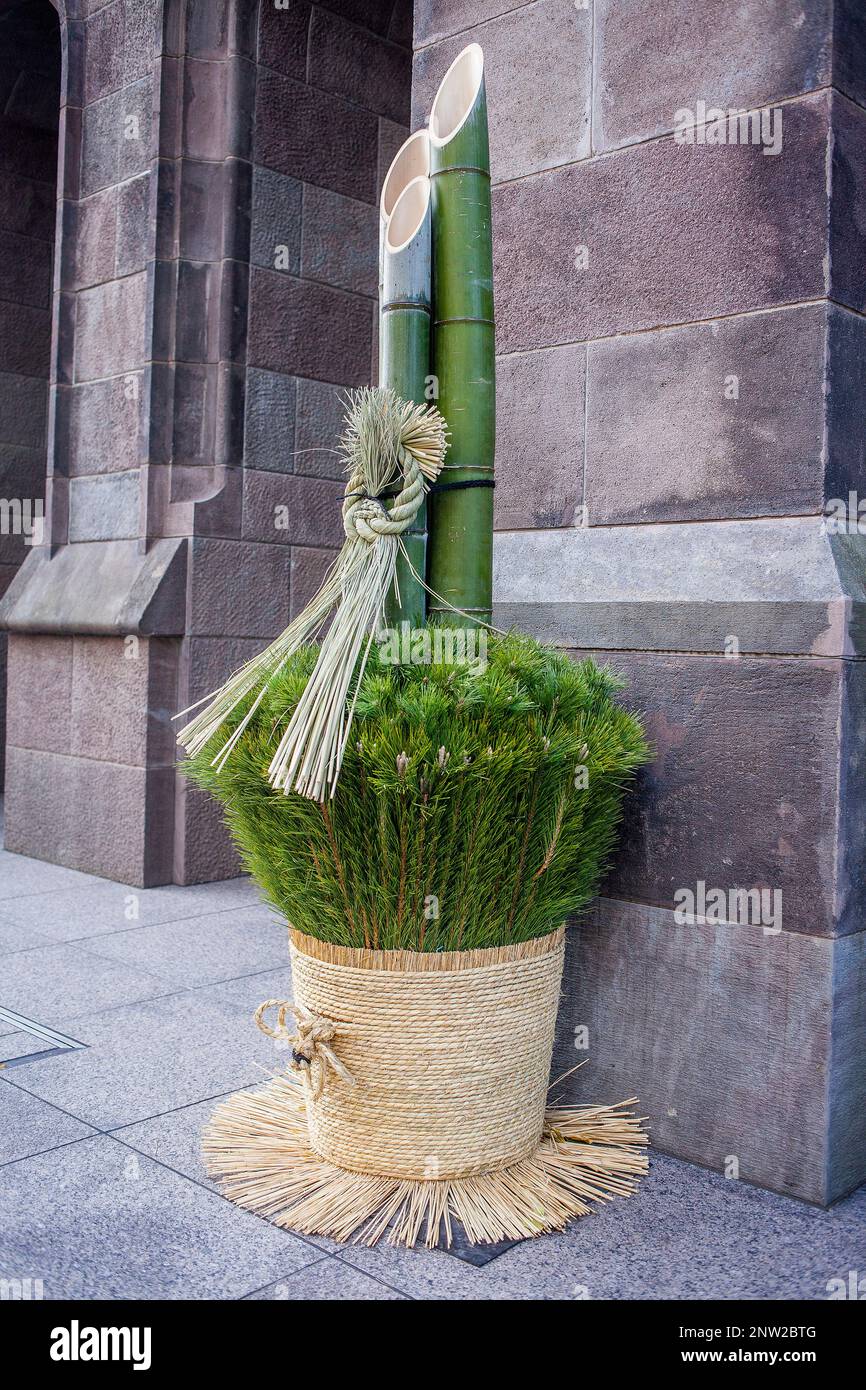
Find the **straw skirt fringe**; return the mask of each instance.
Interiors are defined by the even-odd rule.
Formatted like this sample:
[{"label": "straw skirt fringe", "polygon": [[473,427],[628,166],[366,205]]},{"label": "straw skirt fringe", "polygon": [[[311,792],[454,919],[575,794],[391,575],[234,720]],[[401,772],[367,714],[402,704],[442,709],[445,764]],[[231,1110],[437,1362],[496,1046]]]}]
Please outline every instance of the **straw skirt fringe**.
[{"label": "straw skirt fringe", "polygon": [[234,1202],[296,1231],[374,1244],[386,1234],[392,1243],[450,1244],[455,1219],[474,1243],[518,1239],[557,1229],[598,1201],[630,1193],[647,1165],[640,1122],[623,1105],[545,1109],[564,951],[562,930],[545,938],[489,951],[449,953],[370,952],[327,946],[293,931],[291,949],[295,999],[308,1029],[330,1037],[339,1070],[315,1057],[298,1072],[277,1076],[258,1093],[241,1092],[219,1107],[204,1133],[206,1166]]},{"label": "straw skirt fringe", "polygon": [[428,1248],[452,1243],[453,1221],[459,1221],[473,1244],[526,1238],[563,1228],[569,1220],[587,1214],[593,1203],[631,1194],[648,1167],[642,1123],[627,1111],[633,1100],[610,1106],[548,1109],[543,1134],[533,1154],[509,1166],[466,1178],[412,1181],[352,1172],[323,1160],[310,1146],[303,1085],[290,1074],[274,1078],[258,1092],[241,1092],[220,1106],[205,1130],[204,1151],[208,1172],[219,1181],[225,1195],[240,1206],[296,1232],[374,1246],[380,1239],[412,1247],[421,1239]]}]

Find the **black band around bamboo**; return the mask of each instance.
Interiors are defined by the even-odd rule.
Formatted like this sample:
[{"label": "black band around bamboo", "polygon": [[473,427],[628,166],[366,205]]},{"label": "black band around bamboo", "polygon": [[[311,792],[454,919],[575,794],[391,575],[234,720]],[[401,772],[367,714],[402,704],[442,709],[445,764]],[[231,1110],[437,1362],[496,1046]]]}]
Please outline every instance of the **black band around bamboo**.
[{"label": "black band around bamboo", "polygon": [[490,478],[488,479],[471,479],[442,483],[432,484],[427,491],[431,492],[439,492],[472,488],[495,488],[496,484],[494,479]]},{"label": "black band around bamboo", "polygon": [[[474,488],[495,488],[496,484],[495,479],[472,479],[433,484],[428,487],[428,492],[438,492]],[[384,498],[392,495],[388,492],[380,493],[375,495],[363,492],[346,493],[346,497],[359,497],[369,500],[380,501]]]}]

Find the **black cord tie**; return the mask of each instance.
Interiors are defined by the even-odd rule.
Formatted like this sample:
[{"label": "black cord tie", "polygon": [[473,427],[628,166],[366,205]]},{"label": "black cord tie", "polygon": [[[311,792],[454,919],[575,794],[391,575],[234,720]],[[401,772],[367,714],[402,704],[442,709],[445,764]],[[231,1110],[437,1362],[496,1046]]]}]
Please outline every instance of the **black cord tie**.
[{"label": "black cord tie", "polygon": [[496,484],[494,479],[475,479],[473,480],[467,480],[433,484],[429,487],[429,492],[433,493],[454,490],[474,488],[485,488],[483,487],[495,488]]},{"label": "black cord tie", "polygon": [[[429,493],[476,488],[495,488],[496,484],[495,479],[477,479],[431,484],[428,489]],[[348,497],[359,497],[368,500],[381,501],[386,493],[374,494],[360,491],[344,494]]]}]

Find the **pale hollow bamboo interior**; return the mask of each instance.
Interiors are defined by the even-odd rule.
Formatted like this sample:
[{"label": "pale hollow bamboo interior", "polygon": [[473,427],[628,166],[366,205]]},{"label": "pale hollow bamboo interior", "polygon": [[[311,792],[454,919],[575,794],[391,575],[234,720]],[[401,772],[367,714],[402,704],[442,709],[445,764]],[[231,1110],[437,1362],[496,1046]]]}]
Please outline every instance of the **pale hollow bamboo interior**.
[{"label": "pale hollow bamboo interior", "polygon": [[390,216],[386,236],[386,250],[392,254],[399,252],[409,244],[418,232],[426,215],[430,199],[430,182],[429,177],[423,176],[414,179],[409,183],[397,199]]},{"label": "pale hollow bamboo interior", "polygon": [[380,212],[383,219],[387,220],[391,215],[399,197],[411,181],[419,177],[426,177],[430,171],[429,148],[429,137],[426,129],[422,129],[411,135],[400,148],[392,161],[384,181],[380,203]]},{"label": "pale hollow bamboo interior", "polygon": [[464,48],[448,69],[438,89],[431,111],[429,127],[431,141],[438,147],[444,145],[459,131],[471,112],[476,101],[484,77],[484,62],[482,48],[476,42]]}]

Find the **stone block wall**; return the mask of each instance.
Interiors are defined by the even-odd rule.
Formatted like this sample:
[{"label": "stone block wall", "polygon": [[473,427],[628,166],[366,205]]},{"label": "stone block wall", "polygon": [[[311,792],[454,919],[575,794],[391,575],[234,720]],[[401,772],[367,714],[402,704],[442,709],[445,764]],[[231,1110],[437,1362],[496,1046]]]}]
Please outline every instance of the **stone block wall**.
[{"label": "stone block wall", "polygon": [[[340,543],[340,472],[335,455],[341,389],[369,382],[374,370],[378,183],[405,134],[411,82],[411,6],[404,0],[364,5],[275,0],[58,0],[64,63],[60,113],[59,211],[52,344],[46,545],[22,569],[4,600],[2,619],[15,635],[10,686],[18,709],[67,662],[74,674],[100,647],[99,677],[76,686],[75,738],[55,748],[18,716],[9,731],[10,780],[6,804],[7,847],[137,883],[190,882],[229,876],[239,869],[215,804],[175,775],[173,747],[146,732],[209,692],[278,633],[309,598]],[[111,845],[102,845],[112,800],[124,826]],[[112,720],[102,718],[100,680],[112,691]],[[118,723],[138,732],[130,742],[118,736]],[[127,662],[142,662],[134,680]]]},{"label": "stone block wall", "polygon": [[[55,12],[47,5],[27,3],[7,25],[0,10],[0,597],[4,593],[32,544],[40,539],[38,530],[45,493],[45,459],[51,324],[52,251],[54,239],[60,68],[60,31]],[[0,632],[0,790],[4,779],[6,660],[7,638]]]},{"label": "stone block wall", "polygon": [[[265,1],[245,38],[244,112],[238,114],[239,150],[235,223],[244,263],[243,307],[232,293],[233,312],[243,314],[230,409],[237,445],[226,451],[228,471],[222,494],[231,504],[214,506],[190,550],[189,609],[181,672],[181,704],[192,703],[219,685],[236,666],[261,649],[312,596],[341,543],[341,467],[335,449],[341,421],[340,397],[345,388],[370,383],[375,349],[379,172],[406,137],[411,75],[411,12],[408,4],[367,6],[290,4],[279,8]],[[217,808],[208,796],[179,784],[177,877],[184,882],[224,876],[238,867]],[[216,236],[220,210],[204,201],[190,221],[198,237]],[[196,99],[205,101],[203,82],[195,78]],[[206,145],[189,152],[206,159]],[[213,124],[202,118],[203,134]]]},{"label": "stone block wall", "polygon": [[[574,1096],[639,1094],[657,1145],[742,1177],[823,1203],[866,1177],[863,876],[866,715],[863,702],[864,537],[827,526],[824,511],[866,490],[863,282],[866,181],[866,14],[860,5],[753,0],[734,7],[619,0],[538,0],[533,5],[420,0],[415,9],[413,123],[423,120],[446,64],[471,40],[484,46],[491,117],[498,398],[495,588],[498,618],[616,667],[629,682],[623,698],[642,712],[657,755],[627,802],[621,849],[594,909],[573,929],[554,1073],[590,1058],[571,1084]],[[767,113],[763,144],[713,143],[705,137],[708,108]],[[676,908],[702,883],[726,894],[719,920],[681,921]],[[780,929],[734,906],[733,893],[758,889],[780,894]],[[686,108],[695,116],[691,144],[679,136]]]}]

